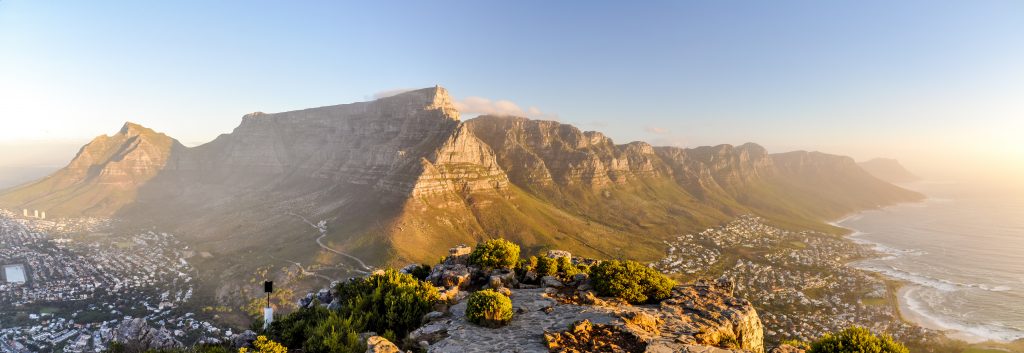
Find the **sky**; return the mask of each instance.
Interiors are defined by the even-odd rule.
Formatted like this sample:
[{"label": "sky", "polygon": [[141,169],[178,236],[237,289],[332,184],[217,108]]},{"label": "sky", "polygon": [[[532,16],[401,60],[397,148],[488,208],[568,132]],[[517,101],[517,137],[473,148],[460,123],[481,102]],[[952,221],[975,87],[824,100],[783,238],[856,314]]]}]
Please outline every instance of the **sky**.
[{"label": "sky", "polygon": [[974,173],[1014,180],[1024,172],[1024,1],[730,1],[603,2],[535,1],[496,2],[442,1],[373,2],[189,1],[141,2],[0,0],[0,164],[66,163],[81,144],[98,135],[115,133],[126,120],[141,123],[194,147],[232,130],[249,111],[275,112],[368,100],[397,90],[442,85],[458,100],[464,116],[485,113],[509,113],[573,124],[585,130],[600,130],[621,143],[642,139],[656,145],[692,146],[757,142],[774,152],[811,149],[858,158],[895,157],[917,172],[941,177]]}]

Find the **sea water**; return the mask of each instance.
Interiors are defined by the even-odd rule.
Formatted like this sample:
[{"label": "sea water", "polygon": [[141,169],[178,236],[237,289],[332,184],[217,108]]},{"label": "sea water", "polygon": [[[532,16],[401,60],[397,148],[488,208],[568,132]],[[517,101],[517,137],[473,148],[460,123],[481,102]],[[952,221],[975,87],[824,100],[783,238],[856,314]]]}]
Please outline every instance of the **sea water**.
[{"label": "sea water", "polygon": [[905,186],[928,195],[928,200],[918,203],[906,204],[860,213],[836,223],[855,232],[850,237],[856,241],[871,244],[885,256],[855,263],[855,267],[877,272],[908,283],[898,294],[903,316],[926,327],[951,331],[952,336],[970,341],[992,340],[1007,341],[1024,338],[1024,197],[1018,194],[999,192],[980,192],[963,183],[934,183],[922,182]]}]

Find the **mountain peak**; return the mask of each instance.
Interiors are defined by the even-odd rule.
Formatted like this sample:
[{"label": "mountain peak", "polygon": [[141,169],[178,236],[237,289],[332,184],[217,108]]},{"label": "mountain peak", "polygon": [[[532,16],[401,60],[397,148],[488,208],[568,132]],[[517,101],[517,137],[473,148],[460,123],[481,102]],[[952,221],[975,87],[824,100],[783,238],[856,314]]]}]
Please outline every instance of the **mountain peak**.
[{"label": "mountain peak", "polygon": [[410,104],[416,106],[423,106],[428,110],[439,110],[453,120],[459,120],[460,115],[447,89],[439,85],[432,87],[418,89],[405,92],[392,96],[379,99],[378,101],[385,102],[401,102],[401,104]]},{"label": "mountain peak", "polygon": [[123,135],[134,136],[145,134],[152,134],[156,132],[152,130],[136,123],[130,122],[125,122],[125,123],[120,130],[119,134]]}]

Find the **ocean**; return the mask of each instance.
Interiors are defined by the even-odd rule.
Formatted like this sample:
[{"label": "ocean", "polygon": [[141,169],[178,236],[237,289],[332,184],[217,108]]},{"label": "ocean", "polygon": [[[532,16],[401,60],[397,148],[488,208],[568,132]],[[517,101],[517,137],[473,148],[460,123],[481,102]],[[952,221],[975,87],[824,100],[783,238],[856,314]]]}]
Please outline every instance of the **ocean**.
[{"label": "ocean", "polygon": [[973,342],[987,340],[1008,341],[1024,338],[1024,198],[1018,194],[974,190],[965,184],[920,182],[905,187],[927,194],[928,199],[920,203],[905,204],[859,213],[836,223],[853,231],[852,240],[873,245],[884,257],[857,262],[853,266],[885,275],[908,283],[899,293],[901,315],[926,327],[950,331],[951,336]]}]

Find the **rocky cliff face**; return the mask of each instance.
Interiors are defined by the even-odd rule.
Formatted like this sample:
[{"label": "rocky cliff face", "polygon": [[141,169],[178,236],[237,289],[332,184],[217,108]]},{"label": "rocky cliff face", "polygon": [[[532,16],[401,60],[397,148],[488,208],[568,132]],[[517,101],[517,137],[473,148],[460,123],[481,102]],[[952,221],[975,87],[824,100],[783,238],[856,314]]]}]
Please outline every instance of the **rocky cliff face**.
[{"label": "rocky cliff face", "polygon": [[[532,252],[552,245],[591,257],[626,257],[649,261],[661,256],[664,238],[713,226],[741,214],[757,214],[786,226],[832,230],[822,220],[862,208],[916,199],[917,195],[871,177],[847,158],[816,153],[771,154],[754,144],[692,148],[654,147],[640,141],[620,145],[598,132],[582,131],[567,124],[514,117],[482,116],[463,123],[446,90],[434,86],[373,101],[270,114],[254,113],[245,116],[235,130],[199,147],[187,148],[168,137],[131,123],[117,134],[92,141],[66,168],[37,183],[0,194],[0,207],[41,209],[54,216],[71,215],[116,216],[135,226],[158,226],[189,237],[202,249],[225,255],[258,250],[269,259],[282,256],[327,262],[348,261],[342,252],[377,264],[400,260],[430,261],[452,245],[498,236],[510,238]],[[312,229],[307,222],[327,222],[321,230]],[[313,241],[315,234],[325,234],[320,244]]]},{"label": "rocky cliff face", "polygon": [[622,184],[640,177],[667,173],[650,145],[642,142],[636,142],[625,145],[615,145],[611,139],[598,132],[584,132],[572,126],[550,121],[540,121],[517,117],[483,116],[467,121],[470,130],[488,144],[498,155],[498,162],[514,181],[521,185],[541,185],[580,186],[599,189],[614,184]]},{"label": "rocky cliff face", "polygon": [[455,185],[477,189],[502,186],[502,176],[489,152],[478,140],[464,131],[459,122],[459,117],[445,88],[436,87],[409,92],[375,101],[324,107],[274,114],[255,113],[246,115],[238,128],[208,144],[196,148],[187,159],[190,163],[181,167],[210,170],[228,177],[262,175],[287,179],[319,179],[337,183],[364,185],[379,191],[398,194],[427,193]]}]

